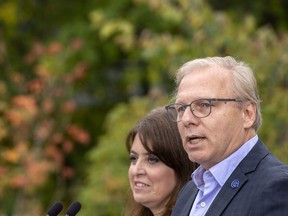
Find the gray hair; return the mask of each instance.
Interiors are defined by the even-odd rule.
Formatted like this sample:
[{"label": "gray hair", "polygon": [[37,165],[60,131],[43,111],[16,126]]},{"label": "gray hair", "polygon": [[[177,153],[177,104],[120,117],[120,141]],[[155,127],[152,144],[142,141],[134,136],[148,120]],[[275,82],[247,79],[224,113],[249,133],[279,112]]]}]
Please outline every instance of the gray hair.
[{"label": "gray hair", "polygon": [[260,99],[257,88],[257,83],[252,70],[247,64],[241,61],[236,60],[230,56],[224,57],[211,57],[201,58],[189,61],[182,65],[177,72],[176,77],[176,88],[175,95],[180,84],[185,75],[195,69],[216,66],[224,68],[231,71],[233,79],[234,91],[235,96],[239,98],[243,101],[250,101],[256,105],[256,118],[254,124],[251,126],[257,131],[261,127],[262,121],[261,111],[260,104]]}]

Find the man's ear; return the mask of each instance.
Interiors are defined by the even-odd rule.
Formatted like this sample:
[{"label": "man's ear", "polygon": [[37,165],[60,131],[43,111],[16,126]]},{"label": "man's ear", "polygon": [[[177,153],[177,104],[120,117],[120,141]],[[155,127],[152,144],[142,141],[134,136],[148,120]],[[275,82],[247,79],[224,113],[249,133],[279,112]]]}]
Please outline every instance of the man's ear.
[{"label": "man's ear", "polygon": [[255,121],[256,117],[256,104],[249,101],[248,101],[244,103],[243,108],[244,125],[244,128],[249,129],[247,128],[251,128]]}]

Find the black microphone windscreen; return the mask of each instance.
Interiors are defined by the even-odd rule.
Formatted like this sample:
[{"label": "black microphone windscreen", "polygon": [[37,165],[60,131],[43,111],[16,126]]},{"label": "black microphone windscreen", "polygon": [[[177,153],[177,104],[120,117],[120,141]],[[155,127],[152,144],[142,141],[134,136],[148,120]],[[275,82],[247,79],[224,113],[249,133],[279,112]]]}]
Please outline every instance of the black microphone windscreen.
[{"label": "black microphone windscreen", "polygon": [[80,202],[76,201],[74,201],[69,207],[66,212],[65,216],[74,216],[78,213],[81,208],[81,206]]},{"label": "black microphone windscreen", "polygon": [[63,207],[62,203],[58,202],[56,202],[47,212],[47,216],[56,216],[62,211]]}]

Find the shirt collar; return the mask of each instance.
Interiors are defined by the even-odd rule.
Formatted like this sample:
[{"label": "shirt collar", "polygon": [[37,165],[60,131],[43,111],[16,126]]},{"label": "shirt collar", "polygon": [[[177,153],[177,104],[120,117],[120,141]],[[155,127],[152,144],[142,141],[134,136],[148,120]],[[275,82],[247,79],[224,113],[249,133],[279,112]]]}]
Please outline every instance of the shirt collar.
[{"label": "shirt collar", "polygon": [[222,161],[210,168],[210,169],[206,170],[200,165],[192,174],[192,178],[194,182],[197,185],[198,189],[200,185],[205,184],[203,180],[203,175],[205,171],[209,171],[213,176],[220,186],[222,187],[226,181],[238,165],[246,156],[258,141],[258,137],[256,134],[255,136],[242,145],[240,148],[228,157]]}]

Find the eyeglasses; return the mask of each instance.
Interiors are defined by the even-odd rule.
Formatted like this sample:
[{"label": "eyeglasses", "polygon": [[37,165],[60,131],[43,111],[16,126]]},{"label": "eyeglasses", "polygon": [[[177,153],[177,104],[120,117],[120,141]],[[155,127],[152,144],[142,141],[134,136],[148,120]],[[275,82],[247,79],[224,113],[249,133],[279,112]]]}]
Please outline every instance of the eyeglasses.
[{"label": "eyeglasses", "polygon": [[243,102],[239,99],[234,99],[214,98],[206,98],[204,99],[198,99],[193,101],[189,104],[184,104],[178,103],[172,104],[165,106],[166,109],[171,120],[175,122],[180,122],[187,107],[190,107],[190,109],[193,115],[198,118],[203,118],[209,116],[213,105],[212,102],[218,101],[225,102]]}]

